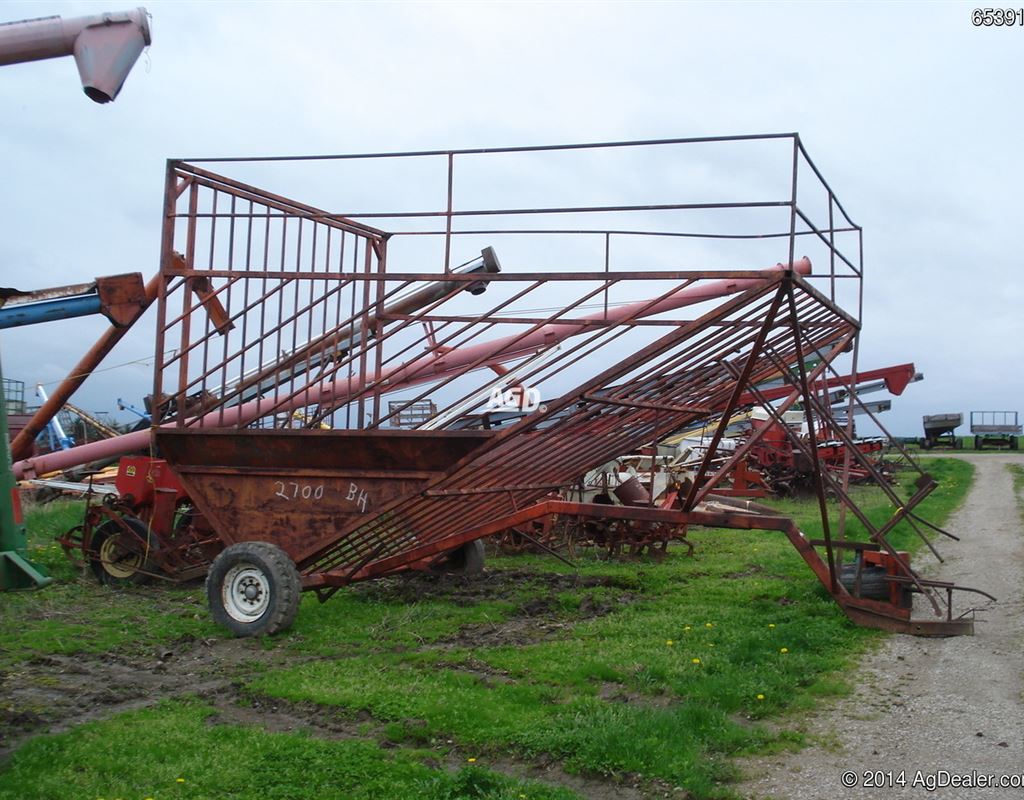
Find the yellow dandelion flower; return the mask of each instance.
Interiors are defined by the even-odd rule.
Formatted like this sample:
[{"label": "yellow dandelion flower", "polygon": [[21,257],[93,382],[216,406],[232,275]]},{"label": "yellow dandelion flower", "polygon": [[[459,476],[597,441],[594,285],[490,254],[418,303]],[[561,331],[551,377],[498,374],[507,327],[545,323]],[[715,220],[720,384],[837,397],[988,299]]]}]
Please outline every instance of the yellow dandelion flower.
[{"label": "yellow dandelion flower", "polygon": [[664,643],[668,646],[672,646],[674,645],[674,641],[670,639],[669,639]]},{"label": "yellow dandelion flower", "polygon": [[684,627],[684,631],[687,632],[688,632],[691,630],[691,626],[688,625]]},{"label": "yellow dandelion flower", "polygon": [[758,694],[757,696],[756,694],[756,699],[759,701],[763,701],[765,698],[764,694]]},{"label": "yellow dandelion flower", "polygon": [[690,662],[696,665],[702,664],[701,663],[701,659],[699,658],[693,658]]},{"label": "yellow dandelion flower", "polygon": [[770,629],[773,629],[777,626],[773,623],[769,623],[767,627]]},{"label": "yellow dandelion flower", "polygon": [[784,647],[783,646],[780,650],[780,653],[785,654],[789,652],[788,648]]},{"label": "yellow dandelion flower", "polygon": [[176,778],[176,782],[179,783],[184,783],[185,781],[185,779],[180,777],[178,778]]},{"label": "yellow dandelion flower", "polygon": [[710,629],[714,627],[713,623],[709,622],[707,622],[706,624],[705,622],[705,627]]},{"label": "yellow dandelion flower", "polygon": [[474,757],[469,757],[471,758],[467,758],[467,762],[470,763],[475,763],[477,759]]}]

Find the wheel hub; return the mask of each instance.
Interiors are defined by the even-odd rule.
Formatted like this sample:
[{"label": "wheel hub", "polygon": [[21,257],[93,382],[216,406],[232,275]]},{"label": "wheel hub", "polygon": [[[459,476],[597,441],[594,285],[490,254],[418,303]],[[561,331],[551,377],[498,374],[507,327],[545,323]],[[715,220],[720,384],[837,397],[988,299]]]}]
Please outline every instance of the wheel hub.
[{"label": "wheel hub", "polygon": [[234,619],[240,622],[249,622],[261,616],[267,609],[270,599],[270,585],[267,577],[259,567],[250,563],[242,563],[231,568],[225,576],[222,586],[222,597],[225,610]]},{"label": "wheel hub", "polygon": [[117,578],[129,578],[141,567],[142,559],[140,555],[124,548],[120,543],[118,536],[109,536],[101,542],[99,549],[99,557],[104,569],[111,575]]}]

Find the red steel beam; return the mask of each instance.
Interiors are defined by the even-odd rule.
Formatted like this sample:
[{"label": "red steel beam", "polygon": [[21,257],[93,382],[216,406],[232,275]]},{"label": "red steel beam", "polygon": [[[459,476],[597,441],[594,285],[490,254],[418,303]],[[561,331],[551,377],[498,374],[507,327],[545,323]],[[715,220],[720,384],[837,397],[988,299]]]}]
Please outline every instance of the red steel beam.
[{"label": "red steel beam", "polygon": [[[816,392],[826,388],[846,387],[851,388],[860,383],[875,380],[885,380],[887,390],[894,395],[900,395],[915,375],[915,364],[909,363],[863,372],[858,372],[852,375],[836,376],[814,382],[810,389]],[[766,400],[775,400],[788,396],[793,389],[788,383],[779,386],[761,389],[760,394]],[[748,405],[760,401],[749,392],[740,397],[739,405]]]}]

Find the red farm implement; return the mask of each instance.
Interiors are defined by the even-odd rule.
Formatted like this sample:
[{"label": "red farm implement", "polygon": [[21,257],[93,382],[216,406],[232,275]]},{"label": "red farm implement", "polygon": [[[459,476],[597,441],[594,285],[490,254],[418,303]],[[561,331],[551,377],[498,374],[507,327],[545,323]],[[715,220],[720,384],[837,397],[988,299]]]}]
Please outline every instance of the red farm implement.
[{"label": "red farm implement", "polygon": [[[476,557],[475,541],[501,531],[541,526],[552,516],[670,538],[692,526],[783,531],[851,620],[875,627],[934,636],[971,632],[972,620],[954,616],[946,585],[923,579],[886,537],[902,521],[924,535],[915,508],[936,486],[924,473],[911,500],[897,497],[862,451],[846,445],[834,470],[814,433],[831,414],[815,383],[837,377],[837,359],[856,360],[861,296],[860,234],[794,135],[230,162],[238,176],[267,186],[289,181],[333,210],[322,210],[209,171],[198,160],[168,162],[159,288],[152,435],[130,443],[153,446],[160,458],[134,464],[153,481],[97,506],[72,540],[106,579],[181,578],[208,572],[207,589],[214,617],[241,636],[272,632],[290,624],[301,590],[315,591],[322,600],[354,581]],[[756,431],[721,463],[719,448],[727,421],[744,406],[765,405],[777,420],[800,402],[810,437],[789,436],[794,452],[809,462],[822,516],[822,538],[811,541],[787,518],[768,508],[716,495],[714,489],[765,433]],[[715,426],[710,447],[693,480],[663,508],[642,500],[616,505],[558,499],[556,493],[589,471],[701,422]],[[753,201],[701,178],[707,165],[736,157],[769,158],[780,184]],[[857,469],[877,479],[894,503],[890,518],[879,525],[860,511],[847,490]],[[359,210],[364,203],[384,202],[390,186],[403,186],[395,211]],[[911,619],[910,595],[926,596],[937,618]],[[868,533],[860,542],[845,535],[845,519],[856,518]],[[15,466],[23,472],[60,466],[37,458]],[[832,425],[837,441],[850,446],[853,431]],[[837,518],[825,495],[835,496],[846,511]],[[772,402],[757,388],[778,381]],[[646,186],[638,174],[672,178]]]}]

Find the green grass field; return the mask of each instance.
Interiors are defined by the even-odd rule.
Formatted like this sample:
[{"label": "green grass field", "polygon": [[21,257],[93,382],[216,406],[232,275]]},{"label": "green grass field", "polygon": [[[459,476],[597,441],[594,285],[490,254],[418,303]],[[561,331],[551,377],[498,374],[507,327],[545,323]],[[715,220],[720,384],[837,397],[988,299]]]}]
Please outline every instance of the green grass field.
[{"label": "green grass field", "polygon": [[[850,691],[844,673],[881,634],[851,626],[781,533],[693,530],[694,556],[675,546],[666,559],[606,561],[584,553],[574,569],[547,556],[491,557],[486,575],[478,579],[394,578],[353,586],[322,606],[308,595],[292,630],[254,644],[250,662],[233,664],[230,697],[193,697],[186,687],[155,704],[28,740],[0,768],[0,798],[438,797],[529,798],[576,796],[555,777],[541,784],[515,775],[508,765],[553,765],[557,773],[589,776],[638,795],[729,799],[738,756],[802,746],[798,716],[823,699]],[[113,592],[77,576],[48,538],[77,521],[78,507],[68,504],[31,512],[32,555],[60,581],[44,591],[4,595],[0,604],[0,670],[7,674],[0,700],[0,723],[20,713],[11,681],[29,681],[47,654],[79,655],[86,661],[113,658],[148,670],[154,649],[167,645],[186,655],[201,642],[210,650],[230,642],[206,617],[201,587],[141,587]],[[228,702],[249,712],[272,707],[312,719],[327,715],[347,732],[342,738],[274,730],[221,718],[216,709]],[[965,496],[971,482],[971,465],[947,458],[927,464],[941,485],[921,510],[940,525]],[[777,501],[813,539],[818,533],[813,502]],[[873,520],[886,518],[892,510],[878,489],[855,490]],[[901,528],[892,538],[897,547],[914,549],[915,533]]]}]

